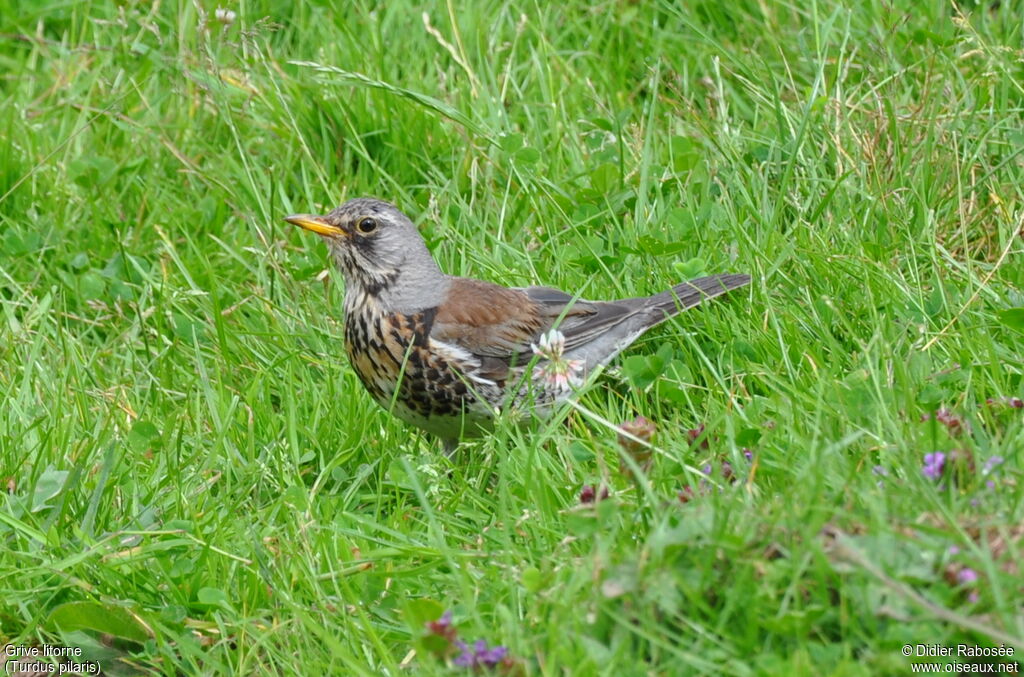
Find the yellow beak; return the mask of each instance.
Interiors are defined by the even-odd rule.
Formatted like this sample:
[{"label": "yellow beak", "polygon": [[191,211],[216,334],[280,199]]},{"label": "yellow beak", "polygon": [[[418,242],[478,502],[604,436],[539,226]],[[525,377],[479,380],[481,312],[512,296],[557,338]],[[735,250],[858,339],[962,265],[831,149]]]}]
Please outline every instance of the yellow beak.
[{"label": "yellow beak", "polygon": [[284,220],[292,224],[321,235],[334,237],[343,236],[346,234],[344,230],[336,226],[331,225],[326,222],[322,216],[303,214],[286,216]]}]

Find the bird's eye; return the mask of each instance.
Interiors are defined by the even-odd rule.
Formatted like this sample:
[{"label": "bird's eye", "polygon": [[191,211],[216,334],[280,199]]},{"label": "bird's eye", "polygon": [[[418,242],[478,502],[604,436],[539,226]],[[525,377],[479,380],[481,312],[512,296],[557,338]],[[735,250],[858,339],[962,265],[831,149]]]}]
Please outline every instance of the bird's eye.
[{"label": "bird's eye", "polygon": [[360,220],[357,224],[357,229],[364,234],[368,234],[374,231],[378,226],[377,222],[375,219],[367,217]]}]

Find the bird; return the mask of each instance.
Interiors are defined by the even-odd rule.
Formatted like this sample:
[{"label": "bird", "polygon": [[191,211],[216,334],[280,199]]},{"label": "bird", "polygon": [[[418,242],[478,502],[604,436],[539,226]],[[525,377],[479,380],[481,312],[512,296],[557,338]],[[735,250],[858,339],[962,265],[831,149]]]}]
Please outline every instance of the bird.
[{"label": "bird", "polygon": [[354,198],[323,215],[293,214],[283,220],[321,236],[344,280],[344,344],[350,366],[373,399],[399,419],[441,439],[447,452],[453,452],[462,438],[486,434],[502,410],[531,411],[542,416],[571,395],[591,371],[606,364],[648,330],[684,310],[751,282],[747,274],[717,274],[690,280],[653,295],[608,301],[586,300],[551,287],[535,286],[512,288],[477,279],[449,275],[442,272],[413,221],[391,203],[375,198]]}]

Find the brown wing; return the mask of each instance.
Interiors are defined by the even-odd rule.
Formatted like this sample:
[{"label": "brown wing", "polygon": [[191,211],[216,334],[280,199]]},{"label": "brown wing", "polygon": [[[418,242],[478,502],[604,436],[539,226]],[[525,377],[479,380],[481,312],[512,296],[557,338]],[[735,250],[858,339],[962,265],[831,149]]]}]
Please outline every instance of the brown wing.
[{"label": "brown wing", "polygon": [[[642,309],[641,299],[629,299],[611,302],[576,299],[567,293],[547,287],[531,287],[521,290],[532,300],[541,306],[542,312],[550,315],[551,320],[545,331],[555,324],[565,338],[565,350],[570,351],[590,341],[613,326]],[[567,306],[569,311],[565,312]]]},{"label": "brown wing", "polygon": [[749,283],[750,277],[744,274],[719,274],[683,282],[655,296],[632,298],[609,302],[600,302],[577,299],[567,293],[547,287],[508,288],[482,281],[464,278],[454,278],[445,300],[438,308],[430,333],[432,338],[454,344],[474,354],[482,362],[481,375],[503,379],[510,366],[527,364],[533,355],[530,345],[538,343],[540,336],[555,325],[564,336],[566,352],[578,350],[577,356],[585,355],[589,347],[599,361],[604,361],[619,351],[641,332],[684,309]]},{"label": "brown wing", "polygon": [[531,345],[556,324],[565,337],[567,350],[586,342],[603,329],[616,323],[633,312],[628,306],[612,303],[597,303],[576,299],[561,291],[544,287],[532,287],[521,289],[508,288],[479,280],[455,278],[444,302],[439,306],[430,334],[432,338],[457,345],[481,359],[485,374],[502,378],[511,365],[527,363],[532,357]]}]

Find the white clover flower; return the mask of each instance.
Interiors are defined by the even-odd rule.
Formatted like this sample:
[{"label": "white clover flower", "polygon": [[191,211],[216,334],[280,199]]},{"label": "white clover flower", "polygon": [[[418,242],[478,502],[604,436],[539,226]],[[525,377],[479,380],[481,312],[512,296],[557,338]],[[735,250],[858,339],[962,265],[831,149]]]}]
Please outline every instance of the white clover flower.
[{"label": "white clover flower", "polygon": [[234,11],[224,8],[217,8],[214,13],[215,19],[226,26],[233,24],[237,17],[237,15]]},{"label": "white clover flower", "polygon": [[560,331],[553,329],[539,337],[539,344],[530,344],[534,354],[546,360],[534,367],[533,375],[536,382],[543,384],[557,396],[567,394],[571,389],[579,387],[582,383],[583,360],[571,359],[565,359],[563,355],[565,347],[565,337]]}]

